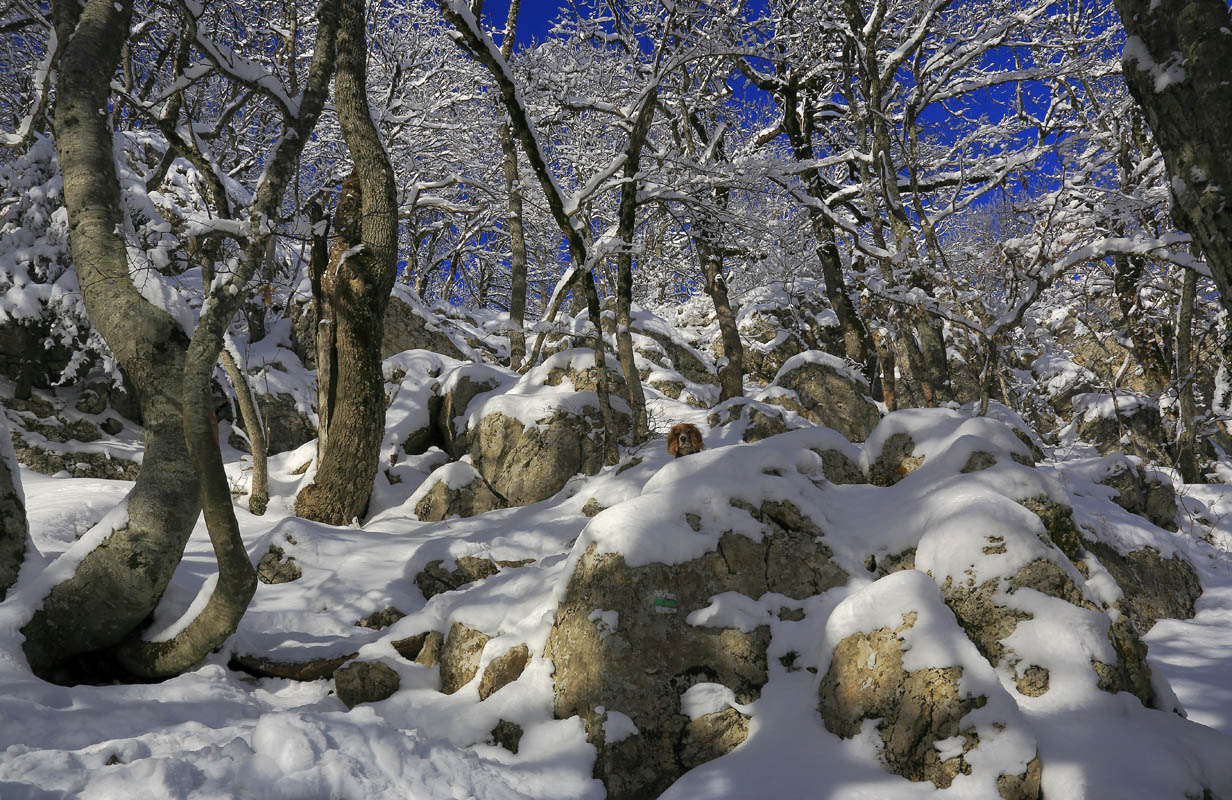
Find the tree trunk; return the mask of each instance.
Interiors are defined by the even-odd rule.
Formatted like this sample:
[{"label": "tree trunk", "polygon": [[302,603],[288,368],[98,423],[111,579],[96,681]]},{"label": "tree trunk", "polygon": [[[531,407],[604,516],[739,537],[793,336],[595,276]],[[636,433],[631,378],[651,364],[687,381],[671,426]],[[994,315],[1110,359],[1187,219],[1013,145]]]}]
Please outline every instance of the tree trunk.
[{"label": "tree trunk", "polygon": [[878,360],[880,365],[882,398],[888,412],[892,412],[898,409],[896,387],[896,368],[895,353],[893,343],[893,334],[881,327],[872,334]]},{"label": "tree trunk", "polygon": [[6,597],[8,590],[16,581],[28,547],[28,530],[25,503],[5,413],[0,408],[0,602]]},{"label": "tree trunk", "polygon": [[183,406],[181,425],[193,466],[200,479],[200,501],[218,566],[218,578],[203,609],[180,631],[164,641],[145,641],[133,636],[121,645],[117,654],[128,671],[150,678],[169,677],[191,668],[233,634],[255,591],[257,580],[236,520],[212,411],[211,378],[223,347],[226,329],[247,298],[243,290],[267,257],[274,231],[264,222],[274,217],[307,140],[319,117],[333,70],[333,47],[336,25],[336,0],[323,0],[318,7],[318,30],[308,80],[296,118],[285,118],[286,130],[267,161],[265,173],[257,188],[251,213],[253,235],[249,238],[241,265],[227,282],[211,293],[187,350],[182,374]]},{"label": "tree trunk", "polygon": [[1232,314],[1232,80],[1232,38],[1227,32],[1232,26],[1225,0],[1115,0],[1128,36],[1123,55],[1123,70],[1129,89],[1143,110],[1165,160],[1171,180],[1173,215],[1178,227],[1191,233],[1204,253],[1225,309]]},{"label": "tree trunk", "polygon": [[703,266],[705,291],[713,303],[718,321],[723,349],[723,356],[717,370],[720,383],[720,402],[743,395],[744,362],[743,357],[743,346],[739,335],[735,310],[732,306],[723,272],[722,256],[717,248],[717,243],[708,242],[708,233],[704,231],[697,241],[697,247]]},{"label": "tree trunk", "polygon": [[172,576],[200,511],[197,477],[185,443],[181,391],[188,337],[170,315],[144,299],[130,281],[122,229],[123,219],[109,117],[98,112],[108,106],[110,82],[132,19],[132,0],[91,0],[82,7],[74,0],[57,0],[53,12],[63,45],[58,71],[56,111],[53,124],[70,226],[70,246],[88,315],[136,389],[145,428],[145,447],[141,471],[126,501],[127,519],[81,561],[71,577],[53,587],[24,629],[26,657],[35,673],[50,677],[56,664],[76,654],[112,647],[137,628],[156,606]]},{"label": "tree trunk", "polygon": [[[385,313],[396,276],[398,226],[395,183],[391,165],[371,116],[366,95],[366,64],[364,0],[340,0],[335,97],[341,129],[356,168],[344,185],[334,225],[339,238],[326,280],[327,295],[334,311],[334,339],[337,350],[337,392],[330,422],[328,444],[320,460],[314,482],[297,496],[296,513],[306,518],[342,526],[365,514],[378,466],[380,445],[384,434],[385,400],[380,351]],[[345,243],[350,246],[343,252],[336,250]]]},{"label": "tree trunk", "polygon": [[[509,211],[507,222],[510,237],[511,255],[511,289],[510,312],[510,367],[515,370],[519,368],[525,355],[525,343],[524,322],[527,294],[527,256],[523,220],[523,207],[515,141],[511,126],[507,123],[500,128],[500,141],[502,150],[505,181],[509,199]],[[516,34],[517,21],[520,8],[520,0],[511,0],[508,12],[505,34],[501,47],[502,56],[507,62],[512,56]]]},{"label": "tree trunk", "polygon": [[619,435],[610,401],[610,380],[603,343],[601,311],[597,290],[592,276],[588,274],[582,277],[584,294],[590,321],[595,330],[592,341],[595,357],[597,392],[604,431],[604,443],[605,463],[610,466],[619,463],[618,439]]},{"label": "tree trunk", "polygon": [[253,473],[249,496],[249,511],[255,515],[264,515],[269,500],[268,489],[267,442],[264,425],[259,408],[244,370],[239,366],[229,350],[224,347],[218,355],[235,393],[241,417],[243,421],[253,461]]},{"label": "tree trunk", "polygon": [[519,368],[525,356],[526,345],[524,328],[527,293],[527,255],[523,222],[523,207],[517,161],[517,154],[511,130],[507,124],[501,127],[501,144],[503,155],[506,188],[509,196],[509,209],[507,224],[509,230],[511,251],[511,288],[509,340],[510,344],[510,367],[515,370]]},{"label": "tree trunk", "polygon": [[337,356],[334,337],[334,313],[325,289],[326,274],[329,267],[329,251],[326,231],[317,232],[318,223],[322,221],[323,212],[317,207],[310,217],[314,224],[314,231],[309,263],[310,283],[313,296],[312,310],[314,322],[313,329],[315,336],[315,358],[317,370],[317,404],[318,426],[317,459],[319,464],[328,444],[328,433],[336,396]]},{"label": "tree trunk", "polygon": [[1201,479],[1198,467],[1196,448],[1197,437],[1193,371],[1191,365],[1192,343],[1192,320],[1196,294],[1197,274],[1191,270],[1185,270],[1177,319],[1176,346],[1176,386],[1179,397],[1180,415],[1177,442],[1177,468],[1184,482],[1197,484]]},{"label": "tree trunk", "polygon": [[616,337],[618,354],[626,384],[627,397],[633,416],[632,436],[635,446],[649,439],[649,432],[645,397],[635,357],[630,329],[633,282],[633,241],[636,225],[637,201],[641,155],[652,122],[658,95],[657,89],[651,89],[644,99],[629,137],[618,214],[618,235],[622,247],[617,257],[616,304]]}]

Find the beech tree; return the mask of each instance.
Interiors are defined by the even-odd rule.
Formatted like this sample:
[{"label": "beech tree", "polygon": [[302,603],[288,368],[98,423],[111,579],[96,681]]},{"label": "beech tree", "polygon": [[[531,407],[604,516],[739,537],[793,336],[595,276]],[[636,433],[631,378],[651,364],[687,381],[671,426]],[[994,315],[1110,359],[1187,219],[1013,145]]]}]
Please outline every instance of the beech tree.
[{"label": "beech tree", "polygon": [[318,341],[318,353],[327,352],[334,361],[329,369],[335,388],[327,416],[329,437],[319,459],[315,480],[295,499],[298,515],[341,526],[364,514],[373,485],[384,428],[385,399],[380,350],[384,327],[384,315],[396,275],[398,235],[397,209],[393,169],[369,110],[366,74],[365,17],[363,0],[341,0],[335,83],[335,103],[344,138],[355,169],[342,188],[335,220],[336,243],[322,282],[332,324],[317,327],[317,335],[331,343],[324,347]]}]

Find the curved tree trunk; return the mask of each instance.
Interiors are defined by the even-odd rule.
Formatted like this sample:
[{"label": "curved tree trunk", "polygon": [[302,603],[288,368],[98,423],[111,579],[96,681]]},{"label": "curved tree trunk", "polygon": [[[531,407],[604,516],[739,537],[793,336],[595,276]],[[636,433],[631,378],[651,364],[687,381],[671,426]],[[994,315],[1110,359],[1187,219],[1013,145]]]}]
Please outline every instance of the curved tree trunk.
[{"label": "curved tree trunk", "polygon": [[742,342],[740,338],[735,310],[731,304],[726,281],[723,275],[723,257],[709,241],[707,233],[703,233],[696,242],[703,267],[705,290],[715,307],[723,349],[723,359],[718,368],[720,384],[720,402],[743,395],[744,362]]},{"label": "curved tree trunk", "polygon": [[385,400],[380,353],[384,315],[396,276],[397,238],[396,192],[392,167],[370,114],[366,92],[365,14],[363,0],[340,0],[335,99],[343,135],[356,169],[345,183],[335,222],[340,241],[334,248],[350,243],[345,251],[334,253],[326,279],[326,293],[334,311],[334,340],[337,352],[337,391],[329,425],[328,443],[321,457],[314,482],[296,497],[297,515],[342,526],[365,514],[378,466],[380,445],[384,434]]},{"label": "curved tree trunk", "polygon": [[16,581],[27,550],[28,542],[28,531],[24,497],[11,442],[7,421],[4,411],[0,408],[0,602],[6,597],[8,590]]},{"label": "curved tree trunk", "polygon": [[134,635],[121,645],[117,656],[132,673],[148,677],[166,677],[188,670],[233,634],[253,595],[257,581],[236,520],[220,450],[217,427],[212,414],[211,378],[224,344],[226,329],[248,296],[243,290],[266,260],[274,235],[272,228],[261,223],[274,217],[298,162],[304,144],[319,118],[333,71],[337,0],[322,0],[318,7],[318,27],[312,63],[296,117],[285,117],[286,132],[267,161],[267,168],[257,190],[251,211],[254,235],[248,240],[241,266],[224,285],[214,290],[188,346],[183,368],[183,409],[181,427],[193,465],[200,479],[201,505],[220,572],[204,609],[176,634],[164,641],[144,641]]},{"label": "curved tree trunk", "polygon": [[200,510],[197,479],[186,447],[182,427],[181,382],[188,337],[171,316],[142,298],[130,280],[122,229],[123,220],[108,116],[98,112],[108,104],[110,84],[131,19],[132,0],[91,0],[82,7],[73,0],[56,1],[53,12],[64,43],[59,65],[54,129],[69,219],[71,249],[87,312],[136,389],[146,433],[143,463],[134,487],[127,498],[127,521],[82,560],[70,578],[52,588],[41,607],[23,629],[25,654],[36,673],[48,676],[56,664],[73,655],[113,646],[141,624],[158,603],[174,571]]}]

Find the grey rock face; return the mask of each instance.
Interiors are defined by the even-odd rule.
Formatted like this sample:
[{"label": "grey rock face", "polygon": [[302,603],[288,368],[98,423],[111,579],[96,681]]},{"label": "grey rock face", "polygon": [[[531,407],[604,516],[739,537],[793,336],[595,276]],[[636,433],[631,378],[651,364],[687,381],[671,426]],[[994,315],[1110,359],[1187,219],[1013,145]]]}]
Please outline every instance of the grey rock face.
[{"label": "grey rock face", "polygon": [[400,678],[394,670],[385,663],[354,661],[336,670],[333,674],[337,694],[340,700],[350,709],[362,703],[378,702],[392,696],[400,686]]},{"label": "grey rock face", "polygon": [[[599,753],[595,771],[612,798],[655,797],[686,770],[724,753],[744,739],[748,725],[738,713],[712,715],[692,722],[680,713],[682,692],[699,682],[719,683],[731,689],[740,703],[754,700],[767,679],[766,650],[770,635],[766,625],[750,631],[692,626],[685,621],[690,613],[708,605],[713,595],[732,590],[753,598],[774,591],[796,599],[812,596],[846,581],[846,573],[831,562],[827,548],[818,539],[822,532],[791,505],[766,503],[749,511],[767,527],[761,543],[731,532],[722,536],[717,550],[686,564],[629,567],[619,554],[599,554],[593,547],[584,554],[571,578],[546,650],[555,667],[555,710],[559,719],[580,714]],[[607,742],[604,723],[609,710],[630,716],[639,732],[616,742]],[[616,629],[601,625],[603,612],[616,611]]]}]

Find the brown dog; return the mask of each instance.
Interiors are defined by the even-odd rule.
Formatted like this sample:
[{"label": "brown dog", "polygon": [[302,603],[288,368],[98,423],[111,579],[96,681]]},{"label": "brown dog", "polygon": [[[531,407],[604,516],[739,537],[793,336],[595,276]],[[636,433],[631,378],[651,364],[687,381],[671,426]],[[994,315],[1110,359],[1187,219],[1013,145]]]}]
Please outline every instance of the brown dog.
[{"label": "brown dog", "polygon": [[699,452],[705,449],[700,431],[694,424],[682,423],[672,427],[667,438],[667,447],[669,454],[676,458]]}]

